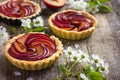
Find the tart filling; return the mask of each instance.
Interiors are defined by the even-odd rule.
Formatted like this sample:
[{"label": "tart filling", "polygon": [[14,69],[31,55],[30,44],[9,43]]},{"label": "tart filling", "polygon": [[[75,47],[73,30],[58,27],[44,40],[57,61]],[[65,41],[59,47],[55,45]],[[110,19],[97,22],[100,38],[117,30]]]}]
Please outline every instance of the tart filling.
[{"label": "tart filling", "polygon": [[4,47],[5,55],[6,57],[11,63],[12,64],[18,68],[22,69],[23,70],[39,70],[44,69],[52,65],[60,56],[62,54],[63,46],[60,40],[54,36],[50,36],[50,37],[42,33],[29,33],[25,34],[19,34],[19,35],[14,37],[8,41]]},{"label": "tart filling", "polygon": [[94,16],[93,16],[90,14],[86,12],[73,10],[65,10],[63,11],[57,12],[51,15],[48,20],[51,30],[58,36],[65,39],[74,40],[78,40],[86,38],[90,36],[96,28],[97,26],[97,21]]},{"label": "tart filling", "polygon": [[9,54],[13,57],[17,59],[24,60],[29,60],[27,61],[33,60],[31,61],[40,60],[46,58],[50,56],[55,53],[57,49],[56,50],[56,46],[55,41],[48,37],[47,35],[43,34],[27,34],[25,35],[24,35],[15,40],[11,45],[11,46],[8,51]]},{"label": "tart filling", "polygon": [[54,18],[55,19],[52,19],[53,24],[59,28],[64,29],[70,31],[71,30],[80,31],[85,30],[91,27],[92,27],[94,21],[91,19],[78,12],[72,11],[68,11],[66,12],[62,12],[57,14]]},{"label": "tart filling", "polygon": [[7,0],[9,1],[4,1],[0,3],[0,13],[2,17],[5,16],[5,17],[14,18],[24,18],[29,16],[33,16],[34,14],[38,14],[40,11],[40,6],[34,2],[33,1],[21,0]]}]

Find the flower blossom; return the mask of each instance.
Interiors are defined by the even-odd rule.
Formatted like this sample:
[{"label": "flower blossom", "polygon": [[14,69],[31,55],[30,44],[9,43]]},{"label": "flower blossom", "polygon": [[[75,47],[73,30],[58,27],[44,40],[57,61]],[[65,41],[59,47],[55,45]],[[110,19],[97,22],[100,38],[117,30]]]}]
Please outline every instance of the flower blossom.
[{"label": "flower blossom", "polygon": [[78,60],[77,56],[78,57],[77,51],[72,48],[73,47],[68,47],[67,49],[63,50],[63,51],[68,58],[69,56],[70,61],[75,61],[74,59],[76,56],[77,60]]},{"label": "flower blossom", "polygon": [[42,17],[40,16],[38,17],[34,19],[33,18],[33,23],[34,27],[43,26],[44,26],[44,21]]},{"label": "flower blossom", "polygon": [[89,57],[88,55],[80,50],[76,50],[71,47],[68,47],[67,49],[63,51],[65,54],[65,55],[69,56],[70,61],[84,62],[90,62]]},{"label": "flower blossom", "polygon": [[69,4],[71,8],[78,10],[86,11],[87,6],[88,8],[88,3],[83,0],[68,0],[68,4]]},{"label": "flower blossom", "polygon": [[109,64],[107,63],[103,63],[105,64],[101,64],[103,65],[99,67],[99,72],[101,72],[103,76],[104,77],[106,77],[104,76],[110,73],[110,72],[108,68],[109,68]]},{"label": "flower blossom", "polygon": [[75,44],[75,48],[79,49],[77,48],[79,48],[79,44]]},{"label": "flower blossom", "polygon": [[27,28],[31,28],[31,20],[29,19],[22,19],[21,22],[22,22],[21,26]]},{"label": "flower blossom", "polygon": [[14,74],[16,76],[21,76],[22,75],[21,72],[17,71],[15,71]]},{"label": "flower blossom", "polygon": [[0,26],[0,45],[2,45],[6,42],[8,41],[9,37],[8,33],[6,32],[6,28],[2,26]]},{"label": "flower blossom", "polygon": [[100,56],[96,54],[92,54],[92,56],[91,63],[96,65],[97,67],[101,66],[104,62],[104,60],[100,58]]},{"label": "flower blossom", "polygon": [[83,80],[89,80],[87,76],[85,74],[81,73],[80,76]]},{"label": "flower blossom", "polygon": [[32,77],[28,77],[26,80],[34,80]]},{"label": "flower blossom", "polygon": [[90,62],[90,60],[88,54],[87,54],[80,50],[78,50],[78,51],[80,55],[80,61],[78,62]]},{"label": "flower blossom", "polygon": [[63,52],[66,54],[64,55],[69,55],[67,53],[72,50],[72,49],[73,48],[68,46],[68,48],[63,50]]},{"label": "flower blossom", "polygon": [[101,72],[104,77],[106,73],[107,74],[110,73],[109,69],[108,69],[109,67],[108,63],[105,63],[104,60],[99,57],[100,56],[96,54],[92,54],[92,58],[91,63],[96,65],[97,69],[98,67],[99,72]]}]

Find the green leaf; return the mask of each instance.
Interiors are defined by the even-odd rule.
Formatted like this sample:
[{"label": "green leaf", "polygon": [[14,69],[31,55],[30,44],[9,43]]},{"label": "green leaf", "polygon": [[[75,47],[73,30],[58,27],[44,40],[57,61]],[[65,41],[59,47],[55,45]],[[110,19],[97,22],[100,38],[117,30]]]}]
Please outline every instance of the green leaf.
[{"label": "green leaf", "polygon": [[52,80],[60,80],[60,78],[55,78]]},{"label": "green leaf", "polygon": [[103,79],[102,74],[96,71],[94,71],[87,74],[87,75],[90,80],[104,80],[104,77]]},{"label": "green leaf", "polygon": [[88,3],[90,7],[98,5],[98,2],[96,1],[92,1],[88,2]]},{"label": "green leaf", "polygon": [[109,2],[111,0],[97,0],[100,2]]},{"label": "green leaf", "polygon": [[63,79],[59,79],[62,80],[67,80],[65,78],[61,78]]},{"label": "green leaf", "polygon": [[61,65],[60,64],[59,68],[62,72],[63,74],[68,76],[72,74],[71,73],[65,66]]},{"label": "green leaf", "polygon": [[16,32],[16,28],[14,27],[10,27],[9,29],[11,34],[14,34]]},{"label": "green leaf", "polygon": [[44,32],[45,28],[43,27],[36,27],[38,28],[34,28],[33,27],[32,32]]},{"label": "green leaf", "polygon": [[111,8],[109,6],[105,5],[102,5],[99,7],[100,11],[105,12],[111,12]]},{"label": "green leaf", "polygon": [[85,69],[85,74],[87,74],[91,72],[91,66],[89,65],[87,65]]},{"label": "green leaf", "polygon": [[30,24],[31,28],[33,27],[34,23],[31,22]]}]

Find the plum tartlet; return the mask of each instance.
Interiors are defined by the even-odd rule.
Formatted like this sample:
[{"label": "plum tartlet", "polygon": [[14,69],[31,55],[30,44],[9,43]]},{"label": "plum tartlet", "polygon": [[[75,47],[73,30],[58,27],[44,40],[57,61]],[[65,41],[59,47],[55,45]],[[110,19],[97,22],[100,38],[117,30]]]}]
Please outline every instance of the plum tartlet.
[{"label": "plum tartlet", "polygon": [[26,19],[27,18],[31,18],[37,15],[38,15],[41,10],[40,6],[38,6],[40,5],[32,1],[28,0],[8,0],[6,1],[2,1],[0,4],[0,16],[3,18],[15,20]]},{"label": "plum tartlet", "polygon": [[48,20],[50,27],[55,34],[60,37],[65,39],[76,40],[83,39],[89,36],[90,36],[97,26],[97,21],[94,16],[93,16],[90,14],[86,12],[81,11],[69,10],[64,10],[66,11],[57,12],[51,15]]},{"label": "plum tartlet", "polygon": [[8,60],[15,66],[18,68],[22,69],[23,70],[39,70],[44,69],[52,65],[60,56],[62,54],[63,46],[61,42],[60,40],[59,42],[59,39],[53,36],[50,36],[50,37],[45,34],[41,33],[29,33],[25,34],[19,34],[18,36],[14,37],[7,42],[4,48],[5,52],[5,55]]}]

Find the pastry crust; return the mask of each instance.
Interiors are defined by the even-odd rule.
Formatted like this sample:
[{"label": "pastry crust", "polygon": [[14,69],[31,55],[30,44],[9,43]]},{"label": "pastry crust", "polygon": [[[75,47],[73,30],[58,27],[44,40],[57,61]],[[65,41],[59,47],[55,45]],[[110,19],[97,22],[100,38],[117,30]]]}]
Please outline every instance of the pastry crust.
[{"label": "pastry crust", "polygon": [[[34,17],[40,13],[41,11],[41,7],[39,6],[40,5],[35,2],[28,0],[24,0],[25,2],[29,2],[33,4],[35,7],[35,13],[32,14],[28,16],[22,17],[10,17],[5,15],[1,13],[0,14],[1,17],[9,20],[18,20],[30,18]],[[3,4],[7,3],[9,0],[1,2],[0,1],[0,5]]]},{"label": "pastry crust", "polygon": [[[65,39],[74,40],[78,40],[86,38],[91,35],[94,30],[96,29],[97,25],[97,21],[94,16],[93,16],[90,14],[86,12],[81,11],[69,10],[63,10],[65,11],[57,12],[53,14],[49,17],[48,22],[50,26],[50,27],[55,34],[60,37]],[[53,24],[52,19],[54,19],[56,15],[62,12],[68,12],[66,11],[71,11],[78,12],[91,19],[94,21],[93,26],[85,30],[81,31],[76,31],[74,30],[68,31],[57,27]]]},{"label": "pastry crust", "polygon": [[[50,37],[53,41],[54,39],[56,44],[57,50],[54,54],[47,58],[41,60],[33,61],[20,60],[15,58],[9,55],[11,54],[8,53],[8,49],[12,46],[10,45],[18,38],[26,34],[19,34],[18,36],[14,37],[8,41],[4,47],[5,55],[8,60],[15,66],[18,68],[22,69],[23,70],[34,70],[32,71],[37,70],[39,70],[44,69],[52,65],[60,56],[62,54],[63,46],[60,40],[54,36],[50,36]],[[30,34],[32,33],[27,33]],[[33,32],[32,34],[34,34]]]}]

